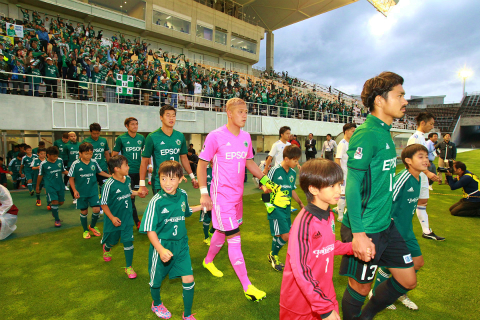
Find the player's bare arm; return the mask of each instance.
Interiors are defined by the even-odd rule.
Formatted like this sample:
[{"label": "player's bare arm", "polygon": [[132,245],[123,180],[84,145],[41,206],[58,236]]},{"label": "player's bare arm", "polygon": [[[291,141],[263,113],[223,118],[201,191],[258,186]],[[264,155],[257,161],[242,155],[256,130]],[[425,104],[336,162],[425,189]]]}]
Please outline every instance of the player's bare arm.
[{"label": "player's bare arm", "polygon": [[147,235],[151,243],[159,254],[161,259],[164,263],[168,262],[173,256],[172,252],[170,250],[166,249],[161,245],[156,232],[154,231],[147,231]]},{"label": "player's bare arm", "polygon": [[110,210],[108,206],[106,205],[101,205],[101,207],[104,213],[111,221],[115,227],[119,227],[121,224],[121,220],[117,217],[113,216],[113,215]]},{"label": "player's bare arm", "polygon": [[108,162],[110,158],[110,152],[106,150],[104,153],[105,158],[106,162]]},{"label": "player's bare arm", "polygon": [[299,204],[300,208],[304,208],[304,205],[300,198],[299,199],[298,195],[295,190],[292,190],[292,198]]},{"label": "player's bare arm", "polygon": [[273,158],[270,156],[268,156],[265,162],[265,168],[263,172],[264,175],[267,175]]},{"label": "player's bare arm", "polygon": [[150,162],[150,158],[144,157],[142,157],[139,174],[140,184],[138,192],[143,194],[146,195],[148,194],[148,190],[145,185],[145,180],[146,176],[147,168]]},{"label": "player's bare arm", "polygon": [[37,179],[36,193],[40,193],[40,187],[43,177],[42,175],[39,175]]},{"label": "player's bare arm", "polygon": [[106,174],[108,173],[101,171],[103,172],[98,173],[99,175],[105,177],[105,178],[109,178],[113,176],[109,174]]},{"label": "player's bare arm", "polygon": [[81,198],[80,197],[79,193],[76,189],[75,185],[75,181],[74,177],[69,177],[70,188],[72,189],[75,199]]},{"label": "player's bare arm", "polygon": [[195,178],[191,168],[190,163],[186,154],[182,155],[180,155],[180,160],[182,164],[182,165],[187,172],[191,178],[192,185],[196,190],[199,187],[197,179]]}]

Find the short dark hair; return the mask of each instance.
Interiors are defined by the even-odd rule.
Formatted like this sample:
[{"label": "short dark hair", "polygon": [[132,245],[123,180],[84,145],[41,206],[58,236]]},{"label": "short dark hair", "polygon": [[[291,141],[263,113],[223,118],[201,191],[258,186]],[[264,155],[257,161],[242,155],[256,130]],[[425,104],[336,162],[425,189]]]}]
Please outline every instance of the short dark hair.
[{"label": "short dark hair", "polygon": [[163,115],[164,115],[166,111],[172,110],[175,111],[175,115],[176,114],[176,110],[173,106],[166,104],[160,108],[160,116],[163,117]]},{"label": "short dark hair", "polygon": [[464,172],[466,171],[466,166],[463,162],[459,161],[455,161],[453,165],[455,168],[460,169]]},{"label": "short dark hair", "polygon": [[57,147],[55,146],[51,146],[46,149],[47,156],[48,155],[59,155],[59,151]]},{"label": "short dark hair", "polygon": [[18,157],[22,158],[27,154],[24,152],[19,152],[17,155],[17,159]]},{"label": "short dark hair", "polygon": [[89,127],[90,131],[90,132],[95,131],[101,131],[101,127],[100,124],[96,123],[92,123],[92,125],[91,123]]},{"label": "short dark hair", "polygon": [[289,145],[285,147],[283,151],[283,155],[284,159],[285,157],[289,159],[297,159],[301,157],[302,153],[300,149],[295,145]]},{"label": "short dark hair", "polygon": [[44,148],[40,148],[37,150],[37,154],[39,154],[41,152],[46,152],[46,149]]},{"label": "short dark hair", "polygon": [[44,141],[40,141],[38,145],[41,146],[45,146],[45,142]]},{"label": "short dark hair", "polygon": [[279,136],[283,135],[286,131],[290,130],[291,132],[291,128],[287,126],[282,126],[279,130]]},{"label": "short dark hair", "polygon": [[392,91],[393,88],[398,85],[403,85],[404,81],[402,77],[395,73],[386,71],[387,72],[383,72],[377,76],[367,80],[364,85],[362,90],[361,97],[363,103],[365,107],[369,108],[370,111],[374,111],[375,108],[374,103],[376,97],[381,95],[384,99],[388,99],[388,92]]},{"label": "short dark hair", "polygon": [[132,121],[137,121],[138,124],[138,120],[136,118],[132,117],[127,117],[129,118],[126,118],[124,122],[124,126],[129,126],[129,123]]},{"label": "short dark hair", "polygon": [[449,133],[445,133],[443,137],[446,137],[444,136],[449,135],[451,138],[451,134]]},{"label": "short dark hair", "polygon": [[24,147],[25,151],[27,149],[31,149],[33,148],[29,145],[25,145]]},{"label": "short dark hair", "polygon": [[118,155],[111,157],[108,162],[108,167],[111,174],[115,173],[114,172],[114,168],[119,168],[124,164],[122,163],[127,163],[128,165],[128,160],[125,156],[121,155]]},{"label": "short dark hair", "polygon": [[321,189],[342,181],[343,181],[343,171],[339,165],[332,161],[327,159],[319,158],[315,158],[317,159],[312,159],[303,164],[300,170],[300,185],[306,196],[308,201],[311,202],[313,199],[313,194],[311,194],[308,188],[312,186],[320,190]]},{"label": "short dark hair", "polygon": [[407,163],[406,163],[405,159],[412,159],[415,154],[421,151],[423,151],[427,153],[428,156],[428,149],[424,146],[420,144],[413,144],[406,147],[403,150],[401,154],[401,158],[403,163],[408,170],[409,167]]},{"label": "short dark hair", "polygon": [[438,136],[438,134],[434,132],[430,133],[429,132],[428,139],[429,139],[436,135]]},{"label": "short dark hair", "polygon": [[348,123],[344,125],[343,128],[343,133],[344,133],[348,130],[352,128],[356,128],[358,126],[354,123]]},{"label": "short dark hair", "polygon": [[62,134],[62,138],[67,139],[69,138],[69,132],[65,132]]},{"label": "short dark hair", "polygon": [[190,147],[187,151],[187,154],[189,152],[193,154],[195,153],[193,149],[191,148]]},{"label": "short dark hair", "polygon": [[81,153],[91,151],[93,152],[93,145],[91,143],[87,142],[83,142],[79,147],[79,153]]},{"label": "short dark hair", "polygon": [[159,168],[158,173],[159,178],[161,174],[168,176],[178,177],[180,180],[183,176],[183,168],[180,164],[179,162],[172,160],[167,160],[162,163]]},{"label": "short dark hair", "polygon": [[19,148],[19,145],[14,145],[13,148],[16,149],[14,148]]},{"label": "short dark hair", "polygon": [[329,137],[328,136],[332,137],[333,136],[329,133],[325,136]]},{"label": "short dark hair", "polygon": [[423,120],[425,123],[429,120],[433,118],[434,120],[435,118],[435,117],[432,113],[426,112],[422,112],[420,113],[419,113],[415,119],[416,119],[417,123],[417,125],[421,125],[420,124]]}]

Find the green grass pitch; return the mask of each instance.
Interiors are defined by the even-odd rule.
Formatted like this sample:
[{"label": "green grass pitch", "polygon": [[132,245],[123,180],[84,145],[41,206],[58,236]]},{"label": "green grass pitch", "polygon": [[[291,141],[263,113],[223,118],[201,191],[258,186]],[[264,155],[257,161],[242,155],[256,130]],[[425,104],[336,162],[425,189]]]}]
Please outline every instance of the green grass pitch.
[{"label": "green grass pitch", "polygon": [[[0,319],[157,319],[150,310],[151,300],[148,283],[148,254],[149,242],[146,236],[135,231],[135,250],[133,266],[138,275],[137,279],[129,280],[123,270],[125,262],[122,245],[113,248],[113,259],[110,263],[103,262],[100,238],[83,239],[79,219],[79,213],[71,203],[70,195],[66,191],[66,203],[60,210],[60,216],[64,222],[62,228],[54,229],[52,216],[45,208],[45,202],[41,208],[35,207],[35,197],[30,197],[27,192],[17,192],[13,194],[14,203],[19,207],[18,230],[7,240],[0,242],[1,260]],[[448,212],[448,207],[459,199],[460,191],[452,192],[447,186],[435,184],[433,193],[453,194],[458,196],[431,195],[428,210],[431,226],[437,234],[446,237],[445,243],[418,238],[425,258],[425,266],[418,274],[418,287],[408,295],[419,305],[419,311],[410,311],[398,303],[395,311],[385,310],[375,318],[380,320],[411,319],[477,319],[480,302],[480,288],[477,277],[480,273],[479,245],[480,241],[480,219],[453,217]],[[271,268],[266,259],[272,245],[266,213],[259,194],[250,182],[245,185],[244,208],[244,223],[242,227],[242,247],[250,279],[255,286],[267,292],[267,298],[259,303],[250,302],[244,297],[241,286],[229,262],[226,244],[215,260],[216,266],[225,273],[223,278],[214,278],[201,265],[208,248],[203,242],[202,224],[198,220],[198,212],[186,220],[195,280],[195,297],[193,311],[198,319],[279,319],[279,297],[282,275]],[[172,313],[172,319],[181,319],[183,308],[181,280],[167,280],[163,282],[161,290],[162,300]],[[460,154],[457,159],[464,161],[472,172],[480,174],[480,150]],[[339,303],[348,280],[338,275],[340,257],[336,257],[334,281]],[[190,184],[181,184],[189,193],[190,205],[198,204],[199,190],[193,191]],[[151,195],[136,201],[141,215]],[[417,236],[421,235],[420,225],[414,216],[414,229]],[[285,260],[286,246],[280,253],[281,260]],[[299,190],[300,197],[305,203],[305,195]],[[336,230],[338,240],[340,227],[338,222]],[[103,220],[99,220],[99,229],[103,227]]]}]

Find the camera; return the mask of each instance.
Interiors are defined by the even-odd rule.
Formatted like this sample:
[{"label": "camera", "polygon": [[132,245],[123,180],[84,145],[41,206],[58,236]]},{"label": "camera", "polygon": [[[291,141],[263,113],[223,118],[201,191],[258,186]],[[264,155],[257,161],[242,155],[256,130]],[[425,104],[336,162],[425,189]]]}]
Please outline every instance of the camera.
[{"label": "camera", "polygon": [[447,173],[453,174],[453,167],[454,161],[452,160],[444,160],[445,166],[446,167],[438,167],[437,170],[438,172]]}]

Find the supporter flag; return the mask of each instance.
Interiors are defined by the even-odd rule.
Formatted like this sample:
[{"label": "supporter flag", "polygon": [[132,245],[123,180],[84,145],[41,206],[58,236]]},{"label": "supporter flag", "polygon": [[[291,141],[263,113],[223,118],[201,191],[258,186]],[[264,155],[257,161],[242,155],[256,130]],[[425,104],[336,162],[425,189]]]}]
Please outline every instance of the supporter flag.
[{"label": "supporter flag", "polygon": [[116,93],[123,96],[132,96],[133,94],[134,80],[132,75],[121,74],[117,74],[116,83]]}]

